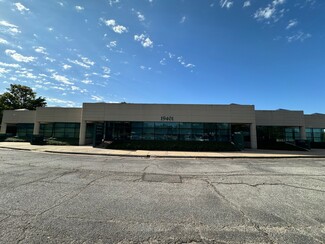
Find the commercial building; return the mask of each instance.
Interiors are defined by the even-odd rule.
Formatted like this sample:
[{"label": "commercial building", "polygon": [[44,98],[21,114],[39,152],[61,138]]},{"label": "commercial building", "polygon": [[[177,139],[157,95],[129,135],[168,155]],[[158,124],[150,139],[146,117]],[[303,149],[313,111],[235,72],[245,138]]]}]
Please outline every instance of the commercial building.
[{"label": "commercial building", "polygon": [[97,144],[104,140],[109,141],[121,140],[126,141],[208,141],[227,142],[232,140],[234,134],[242,134],[246,148],[256,148],[266,142],[272,141],[281,142],[293,142],[308,139],[315,145],[325,143],[325,114],[304,115],[303,111],[275,110],[276,111],[255,110],[254,105],[239,105],[235,104],[225,105],[198,105],[164,104],[94,103],[84,103],[82,108],[60,108],[54,107],[38,108],[34,111],[22,110],[6,110],[2,119],[1,133],[11,134],[20,137],[25,137],[29,135],[42,135],[46,138],[52,137],[73,140],[79,145],[92,144]]}]

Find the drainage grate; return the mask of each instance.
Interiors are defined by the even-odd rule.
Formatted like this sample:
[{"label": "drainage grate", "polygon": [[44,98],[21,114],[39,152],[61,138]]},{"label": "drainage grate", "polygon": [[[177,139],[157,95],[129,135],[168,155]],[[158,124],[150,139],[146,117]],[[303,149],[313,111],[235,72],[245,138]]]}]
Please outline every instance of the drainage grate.
[{"label": "drainage grate", "polygon": [[144,173],[142,179],[144,181],[151,182],[155,182],[172,183],[182,183],[181,177],[178,175],[159,174],[152,174]]}]

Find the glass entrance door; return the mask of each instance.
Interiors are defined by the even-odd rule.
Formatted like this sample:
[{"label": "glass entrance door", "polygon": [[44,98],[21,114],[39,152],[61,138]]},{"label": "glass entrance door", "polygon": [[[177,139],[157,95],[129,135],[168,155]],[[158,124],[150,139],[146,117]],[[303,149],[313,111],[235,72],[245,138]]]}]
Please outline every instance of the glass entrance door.
[{"label": "glass entrance door", "polygon": [[105,139],[114,141],[115,140],[130,140],[131,136],[131,123],[129,122],[107,122],[106,125],[106,134]]}]

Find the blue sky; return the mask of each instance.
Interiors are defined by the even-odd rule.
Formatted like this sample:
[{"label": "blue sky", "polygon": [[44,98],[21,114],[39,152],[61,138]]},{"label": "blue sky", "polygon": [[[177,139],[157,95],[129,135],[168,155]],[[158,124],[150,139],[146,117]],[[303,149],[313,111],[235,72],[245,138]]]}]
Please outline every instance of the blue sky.
[{"label": "blue sky", "polygon": [[257,109],[283,109],[303,110],[307,113],[325,113],[325,26],[325,0],[141,0],[98,0],[94,1],[34,0],[18,1],[0,0],[0,90],[1,94],[12,82],[29,86],[36,90],[37,94],[46,97],[49,106],[76,107],[85,102],[175,103],[188,104],[254,104]]}]

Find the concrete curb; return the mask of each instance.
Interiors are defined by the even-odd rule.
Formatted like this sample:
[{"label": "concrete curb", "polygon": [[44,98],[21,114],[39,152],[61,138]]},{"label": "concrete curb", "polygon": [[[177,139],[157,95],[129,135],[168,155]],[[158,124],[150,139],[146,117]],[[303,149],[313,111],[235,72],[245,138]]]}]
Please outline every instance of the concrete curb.
[{"label": "concrete curb", "polygon": [[325,155],[309,155],[303,156],[305,155],[297,156],[186,156],[168,155],[164,156],[156,155],[140,155],[118,154],[114,154],[94,153],[72,152],[62,152],[56,151],[46,150],[42,152],[61,154],[83,155],[94,156],[98,155],[101,156],[106,156],[123,157],[127,157],[148,158],[182,158],[195,159],[199,158],[206,159],[255,159],[280,159],[293,158],[291,159],[298,158],[325,158]]},{"label": "concrete curb", "polygon": [[0,146],[0,148],[7,149],[15,150],[26,151],[36,151],[32,149],[20,148],[8,147]]},{"label": "concrete curb", "polygon": [[285,159],[289,158],[292,159],[325,158],[325,155],[293,155],[265,156],[234,156],[236,155],[230,156],[198,156],[200,155],[195,156],[187,155],[189,156],[173,155],[149,155],[151,154],[143,155],[117,154],[101,153],[81,152],[63,151],[59,151],[35,149],[21,148],[6,146],[0,146],[0,148],[7,149],[23,151],[44,152],[46,153],[61,154],[79,155],[96,156],[122,157],[148,158],[168,158],[191,159]]},{"label": "concrete curb", "polygon": [[97,156],[112,156],[129,157],[141,157],[143,158],[150,157],[150,155],[144,156],[146,155],[136,155],[120,154],[113,154],[97,153],[92,153],[76,152],[68,152],[58,151],[44,150],[43,152],[59,154],[65,154],[80,155]]}]

